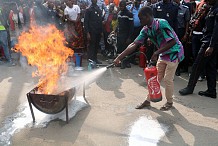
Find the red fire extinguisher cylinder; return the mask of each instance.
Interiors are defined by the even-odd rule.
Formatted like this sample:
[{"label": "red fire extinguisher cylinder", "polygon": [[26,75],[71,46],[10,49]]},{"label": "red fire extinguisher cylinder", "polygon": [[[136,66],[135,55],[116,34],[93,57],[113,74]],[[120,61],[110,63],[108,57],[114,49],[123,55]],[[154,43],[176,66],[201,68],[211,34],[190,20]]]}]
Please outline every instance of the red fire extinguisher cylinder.
[{"label": "red fire extinguisher cylinder", "polygon": [[160,85],[159,80],[158,82],[157,70],[156,66],[149,66],[144,69],[144,73],[146,77],[147,84],[149,93],[150,101],[154,102],[158,102],[162,100],[162,97]]}]

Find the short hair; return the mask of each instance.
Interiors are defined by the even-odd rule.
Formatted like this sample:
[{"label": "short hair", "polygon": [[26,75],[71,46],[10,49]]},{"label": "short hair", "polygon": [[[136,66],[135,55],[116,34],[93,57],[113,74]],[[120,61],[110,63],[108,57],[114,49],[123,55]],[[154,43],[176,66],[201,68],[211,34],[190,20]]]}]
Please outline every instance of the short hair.
[{"label": "short hair", "polygon": [[123,1],[120,1],[119,6],[122,5],[126,6],[127,5],[125,0],[121,0]]},{"label": "short hair", "polygon": [[149,6],[145,6],[143,7],[139,10],[139,14],[143,15],[147,15],[147,14],[151,16],[153,16],[153,12],[152,8],[148,7]]}]

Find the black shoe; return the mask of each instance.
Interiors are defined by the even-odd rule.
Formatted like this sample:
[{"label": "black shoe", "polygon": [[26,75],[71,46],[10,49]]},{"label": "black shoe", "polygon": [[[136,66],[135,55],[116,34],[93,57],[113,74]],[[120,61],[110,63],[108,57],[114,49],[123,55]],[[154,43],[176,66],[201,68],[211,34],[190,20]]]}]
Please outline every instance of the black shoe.
[{"label": "black shoe", "polygon": [[131,64],[135,65],[139,65],[138,64],[136,61],[132,61]]},{"label": "black shoe", "polygon": [[121,65],[120,69],[125,69],[126,68],[125,64],[121,63]]},{"label": "black shoe", "polygon": [[192,94],[194,89],[189,87],[186,87],[186,88],[179,90],[179,93],[182,95],[187,95]]},{"label": "black shoe", "polygon": [[96,64],[101,64],[103,63],[98,60],[96,60]]},{"label": "black shoe", "polygon": [[212,98],[217,98],[217,94],[215,93],[210,92],[207,90],[205,91],[199,91],[199,93],[197,93],[201,96],[204,96]]},{"label": "black shoe", "polygon": [[101,53],[105,58],[107,55],[107,51],[106,50],[102,50]]},{"label": "black shoe", "polygon": [[127,68],[131,68],[131,67],[130,63],[128,63],[124,66]]}]

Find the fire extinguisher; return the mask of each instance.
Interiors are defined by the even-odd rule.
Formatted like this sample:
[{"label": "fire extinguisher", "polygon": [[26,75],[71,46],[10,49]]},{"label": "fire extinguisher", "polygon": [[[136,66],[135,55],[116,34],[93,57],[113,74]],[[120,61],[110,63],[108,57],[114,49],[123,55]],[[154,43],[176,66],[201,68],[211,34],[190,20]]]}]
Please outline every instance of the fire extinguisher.
[{"label": "fire extinguisher", "polygon": [[144,70],[144,74],[145,74],[148,87],[149,94],[150,100],[150,101],[154,102],[158,102],[162,100],[162,96],[160,86],[159,80],[158,82],[157,70],[156,66],[150,65],[148,65]]},{"label": "fire extinguisher", "polygon": [[139,67],[143,68],[147,67],[146,66],[147,59],[145,54],[146,52],[146,47],[142,45],[139,49],[139,54],[140,52],[139,57]]}]

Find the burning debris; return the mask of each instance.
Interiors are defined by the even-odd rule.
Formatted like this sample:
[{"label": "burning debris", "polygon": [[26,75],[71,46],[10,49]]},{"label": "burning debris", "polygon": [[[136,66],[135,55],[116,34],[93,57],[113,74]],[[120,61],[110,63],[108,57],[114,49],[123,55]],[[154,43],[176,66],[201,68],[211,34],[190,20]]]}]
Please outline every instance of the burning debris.
[{"label": "burning debris", "polygon": [[61,75],[67,72],[68,67],[66,62],[67,62],[68,57],[73,55],[74,51],[69,48],[67,48],[64,44],[66,43],[65,40],[64,34],[60,31],[53,25],[43,26],[33,26],[28,32],[24,32],[20,35],[18,39],[18,43],[15,47],[15,51],[17,52],[21,52],[23,56],[26,56],[29,64],[37,67],[37,71],[32,74],[33,77],[39,76],[37,77],[41,78],[39,80],[39,86],[40,84],[38,91],[39,93],[48,94],[56,94],[55,91],[57,89],[58,81]]}]

